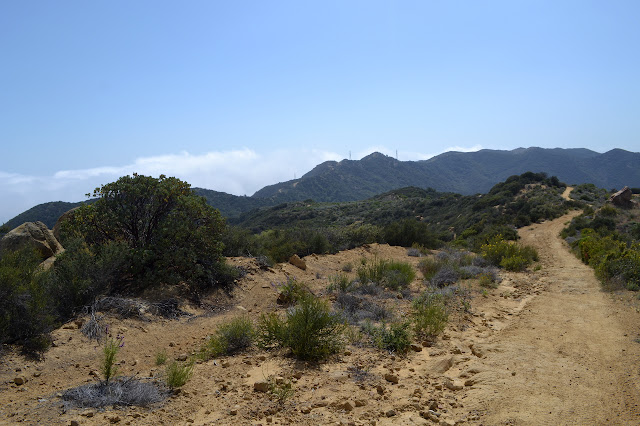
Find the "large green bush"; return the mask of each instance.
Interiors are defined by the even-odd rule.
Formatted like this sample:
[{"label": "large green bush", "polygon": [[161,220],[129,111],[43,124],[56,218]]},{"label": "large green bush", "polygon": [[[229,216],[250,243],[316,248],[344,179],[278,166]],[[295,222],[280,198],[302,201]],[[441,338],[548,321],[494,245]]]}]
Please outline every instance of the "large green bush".
[{"label": "large green bush", "polygon": [[225,223],[218,211],[206,204],[205,199],[194,194],[189,184],[173,177],[160,176],[156,178],[134,174],[97,188],[92,195],[99,198],[94,204],[80,206],[66,226],[64,235],[82,238],[86,244],[84,248],[99,259],[110,244],[118,244],[123,253],[122,257],[117,257],[109,284],[111,290],[137,290],[159,282],[174,284],[185,282],[191,286],[206,287],[219,283],[221,267],[223,262],[221,236]]}]

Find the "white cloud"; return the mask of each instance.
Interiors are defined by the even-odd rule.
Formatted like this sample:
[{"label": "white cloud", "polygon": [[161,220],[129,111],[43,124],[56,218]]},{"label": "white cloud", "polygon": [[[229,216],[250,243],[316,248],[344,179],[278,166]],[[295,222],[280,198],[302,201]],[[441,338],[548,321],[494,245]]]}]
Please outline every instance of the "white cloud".
[{"label": "white cloud", "polygon": [[340,161],[342,157],[335,153],[316,149],[286,150],[277,150],[262,154],[247,148],[237,150],[212,152],[201,154],[191,154],[187,152],[139,158],[133,164],[118,166],[106,166],[97,168],[59,171],[50,176],[30,176],[0,172],[0,223],[38,204],[51,201],[79,201],[85,199],[84,195],[100,185],[113,181],[122,176],[135,173],[156,176],[163,174],[177,177],[188,182],[194,187],[201,187],[238,195],[250,195],[259,189],[267,185],[300,177],[321,162],[332,160]]}]

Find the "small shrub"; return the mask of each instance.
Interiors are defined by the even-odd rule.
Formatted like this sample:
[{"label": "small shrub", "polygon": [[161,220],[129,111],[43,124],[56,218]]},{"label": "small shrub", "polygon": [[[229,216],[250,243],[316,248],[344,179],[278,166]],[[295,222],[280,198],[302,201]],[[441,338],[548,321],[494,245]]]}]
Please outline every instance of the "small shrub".
[{"label": "small shrub", "polygon": [[363,284],[371,282],[384,286],[392,290],[397,290],[410,284],[415,277],[415,272],[412,266],[405,262],[374,259],[370,262],[365,261],[363,265],[357,269],[358,280]]},{"label": "small shrub", "polygon": [[518,272],[525,270],[530,261],[523,256],[519,255],[514,255],[512,256],[503,258],[500,263],[500,266],[504,269],[509,271]]},{"label": "small shrub", "polygon": [[407,249],[407,255],[411,257],[421,257],[422,254],[418,248],[410,247],[412,248]]},{"label": "small shrub", "polygon": [[445,299],[441,294],[425,293],[413,302],[413,314],[414,330],[416,334],[430,339],[434,338],[444,331],[448,321],[448,314],[445,303]]},{"label": "small shrub", "polygon": [[347,292],[353,290],[354,286],[353,282],[349,278],[346,274],[338,274],[329,277],[330,284],[328,290],[332,292],[334,291]]},{"label": "small shrub", "polygon": [[199,358],[206,360],[217,356],[234,354],[250,347],[254,343],[256,333],[253,324],[249,318],[243,317],[239,317],[218,326],[216,333],[207,340],[205,344],[200,350]]},{"label": "small shrub", "polygon": [[277,378],[275,379],[271,377],[268,381],[269,385],[269,392],[276,400],[279,404],[283,404],[295,394],[291,380],[280,380]]},{"label": "small shrub", "polygon": [[157,366],[164,365],[166,362],[168,358],[168,356],[166,350],[162,350],[162,351],[157,352],[155,358],[155,363]]},{"label": "small shrub", "polygon": [[280,294],[278,298],[279,303],[286,305],[291,305],[296,303],[304,296],[309,293],[309,292],[305,285],[293,278],[289,277],[286,283],[282,284],[280,287]]},{"label": "small shrub", "polygon": [[166,378],[165,378],[167,386],[173,389],[178,388],[184,385],[191,377],[193,373],[193,363],[182,363],[174,361],[167,366],[166,371]]},{"label": "small shrub", "polygon": [[378,327],[368,323],[364,326],[364,331],[371,336],[376,346],[381,349],[394,353],[406,353],[410,347],[411,343],[411,332],[410,328],[411,324],[408,320],[403,322],[396,322],[389,324],[383,323]]},{"label": "small shrub", "polygon": [[253,344],[255,333],[253,324],[249,318],[245,317],[241,317],[231,320],[229,323],[223,324],[217,330],[218,334],[226,343],[226,354],[232,354],[247,349]]},{"label": "small shrub", "polygon": [[460,275],[456,269],[448,265],[445,265],[437,271],[433,277],[431,278],[430,283],[435,286],[441,288],[450,285],[454,284],[460,279]]},{"label": "small shrub", "polygon": [[289,349],[296,358],[306,360],[320,360],[338,352],[344,346],[343,335],[346,325],[339,315],[330,312],[328,303],[310,294],[306,294],[299,301],[298,305],[287,311],[285,319],[281,319],[274,313],[262,315],[258,328],[258,340],[262,347],[284,347]]},{"label": "small shrub", "polygon": [[[111,337],[107,338],[103,347],[103,359],[101,369],[106,383],[108,384],[110,379],[116,376],[118,370],[116,363],[116,356],[120,348],[124,346],[124,336],[118,335],[115,339]],[[108,335],[108,330],[106,332]]]},{"label": "small shrub", "polygon": [[343,272],[348,272],[346,273],[352,272],[353,268],[353,264],[350,262],[349,262],[345,264],[341,268]]},{"label": "small shrub", "polygon": [[423,275],[424,279],[429,280],[435,275],[444,264],[445,263],[435,258],[427,257],[429,258],[422,259],[419,263],[418,268]]},{"label": "small shrub", "polygon": [[497,235],[481,247],[482,256],[493,265],[502,267],[509,270],[516,271],[524,270],[527,266],[533,262],[538,260],[538,253],[533,247],[527,246],[522,247],[514,243],[505,240],[499,235]]},{"label": "small shrub", "polygon": [[481,273],[478,277],[479,285],[482,287],[488,288],[492,288],[494,289],[498,287],[499,283],[495,277],[489,272],[483,272],[485,273]]}]

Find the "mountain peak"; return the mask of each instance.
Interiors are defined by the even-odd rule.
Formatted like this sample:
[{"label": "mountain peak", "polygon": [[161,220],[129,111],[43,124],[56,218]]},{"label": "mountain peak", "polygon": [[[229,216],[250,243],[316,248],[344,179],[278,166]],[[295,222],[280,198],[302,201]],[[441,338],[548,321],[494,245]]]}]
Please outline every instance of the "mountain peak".
[{"label": "mountain peak", "polygon": [[376,151],[362,158],[360,161],[380,160],[383,159],[395,160],[395,158],[386,155]]}]

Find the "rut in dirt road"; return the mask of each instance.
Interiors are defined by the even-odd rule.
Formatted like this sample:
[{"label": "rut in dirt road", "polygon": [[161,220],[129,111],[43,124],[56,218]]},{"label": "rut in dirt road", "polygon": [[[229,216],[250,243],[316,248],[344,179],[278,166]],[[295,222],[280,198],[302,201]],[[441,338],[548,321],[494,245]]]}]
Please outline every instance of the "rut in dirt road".
[{"label": "rut in dirt road", "polygon": [[637,337],[640,315],[635,308],[614,299],[612,295],[601,291],[600,286],[591,269],[579,261],[558,236],[565,223],[579,213],[573,212],[558,219],[521,230],[522,243],[536,247],[540,255],[542,270],[535,274],[547,289],[534,298],[508,326],[485,340],[487,351],[477,366],[476,386],[469,390],[466,399],[466,408],[480,414],[479,425],[592,425],[615,424],[625,425],[640,424],[640,398],[639,375],[640,345],[633,340]]}]

